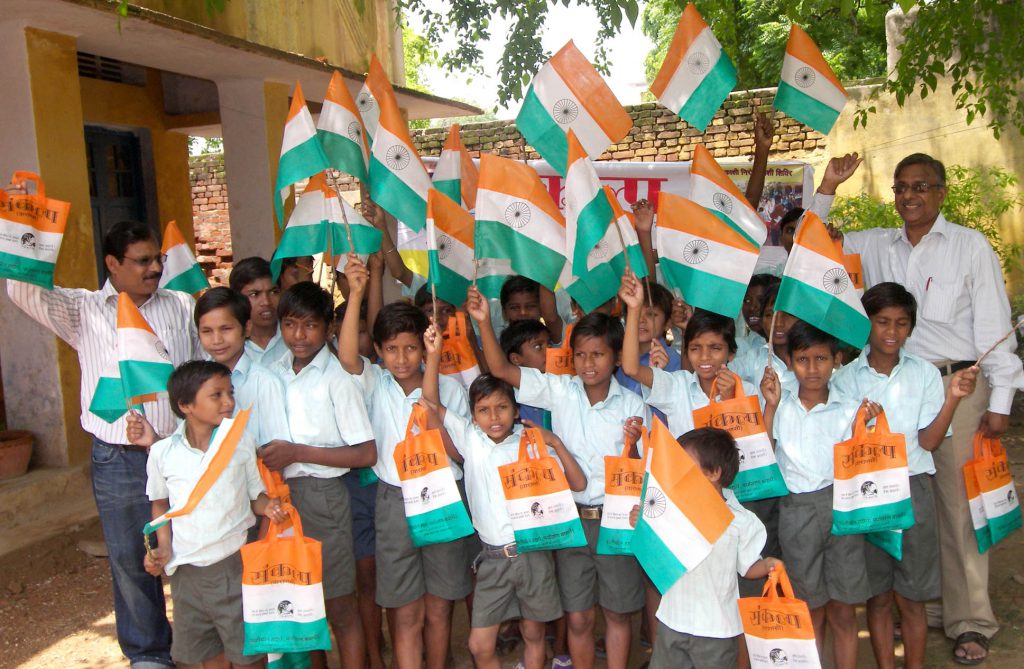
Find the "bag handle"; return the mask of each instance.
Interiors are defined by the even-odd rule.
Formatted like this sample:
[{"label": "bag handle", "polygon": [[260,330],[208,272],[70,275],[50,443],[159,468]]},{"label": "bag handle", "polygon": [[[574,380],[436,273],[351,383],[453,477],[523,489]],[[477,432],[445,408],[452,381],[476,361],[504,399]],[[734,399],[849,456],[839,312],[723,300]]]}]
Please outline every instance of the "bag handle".
[{"label": "bag handle", "polygon": [[[527,461],[547,456],[549,452],[541,430],[537,428],[524,428],[520,439],[519,450],[519,461]],[[530,456],[529,446],[533,446],[536,453],[536,457]]]},{"label": "bag handle", "polygon": [[[738,375],[733,372],[731,372],[736,384],[736,393],[733,399],[742,399],[747,397],[743,388],[742,380]],[[717,375],[712,381],[709,398],[711,404],[721,403],[729,400],[717,400],[718,393],[717,390]]]},{"label": "bag handle", "polygon": [[[15,171],[10,181],[10,187],[20,188],[24,189],[28,197],[42,201],[46,199],[44,184],[38,174],[27,171]],[[28,189],[24,186],[27,182],[31,182],[35,184],[35,194],[28,193]],[[0,200],[8,200],[12,195],[5,190],[0,190]]]},{"label": "bag handle", "polygon": [[[288,516],[294,531],[294,536],[300,541],[305,540],[300,517],[295,507],[290,503],[282,503],[281,508],[288,512]],[[287,528],[276,522],[271,521],[264,541],[271,542],[280,540],[279,533]]]},{"label": "bag handle", "polygon": [[[624,446],[620,457],[626,458],[637,459],[631,457],[631,451],[636,444],[636,440],[624,435]],[[643,439],[644,435],[642,431],[641,435],[641,439]],[[643,431],[643,426],[640,427]]]},{"label": "bag handle", "polygon": [[413,430],[416,427],[420,433],[427,431],[427,410],[418,403],[413,403],[405,434],[406,439],[414,435]]},{"label": "bag handle", "polygon": [[772,600],[779,600],[779,593],[780,589],[783,598],[795,599],[795,597],[790,580],[783,564],[777,564],[768,574],[766,583],[763,590],[762,597]]},{"label": "bag handle", "polygon": [[[863,439],[867,432],[867,421],[866,412],[863,406],[860,406],[854,419],[854,424],[853,437],[859,439]],[[891,433],[884,409],[875,417],[875,432],[882,434]]]},{"label": "bag handle", "polygon": [[991,457],[999,456],[1003,450],[1000,439],[987,437],[980,430],[975,433],[973,446],[975,459],[982,459],[987,455]]}]

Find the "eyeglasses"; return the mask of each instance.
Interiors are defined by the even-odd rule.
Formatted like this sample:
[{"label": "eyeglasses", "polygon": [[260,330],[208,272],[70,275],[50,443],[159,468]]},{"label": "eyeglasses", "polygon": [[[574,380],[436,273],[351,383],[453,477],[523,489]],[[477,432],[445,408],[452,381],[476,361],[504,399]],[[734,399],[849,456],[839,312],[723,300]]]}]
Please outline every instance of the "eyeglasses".
[{"label": "eyeglasses", "polygon": [[919,195],[927,193],[929,190],[934,189],[945,188],[945,184],[941,183],[933,184],[922,182],[918,182],[910,185],[904,184],[899,184],[892,186],[892,191],[897,195],[901,195],[909,189],[914,193]]},{"label": "eyeglasses", "polygon": [[127,255],[123,256],[126,260],[130,260],[143,269],[150,267],[154,262],[158,262],[161,266],[165,265],[168,257],[167,254],[163,254],[155,256],[146,256],[139,258],[135,258]]}]

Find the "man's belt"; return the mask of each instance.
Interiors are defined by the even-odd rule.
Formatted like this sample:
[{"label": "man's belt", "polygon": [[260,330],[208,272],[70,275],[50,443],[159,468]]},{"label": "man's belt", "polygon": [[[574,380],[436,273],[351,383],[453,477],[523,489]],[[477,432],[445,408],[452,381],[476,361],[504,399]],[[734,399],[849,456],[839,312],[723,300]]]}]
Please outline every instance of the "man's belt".
[{"label": "man's belt", "polygon": [[597,506],[590,506],[577,504],[579,515],[581,519],[592,520],[600,520],[602,516],[602,511],[603,507],[599,505]]},{"label": "man's belt", "polygon": [[481,555],[484,559],[493,559],[504,558],[509,559],[517,557],[519,555],[516,542],[513,542],[502,546],[495,546],[484,543]]},{"label": "man's belt", "polygon": [[966,369],[975,365],[977,361],[956,361],[958,362],[936,363],[936,366],[939,370],[942,377],[947,376],[955,373],[961,370]]}]

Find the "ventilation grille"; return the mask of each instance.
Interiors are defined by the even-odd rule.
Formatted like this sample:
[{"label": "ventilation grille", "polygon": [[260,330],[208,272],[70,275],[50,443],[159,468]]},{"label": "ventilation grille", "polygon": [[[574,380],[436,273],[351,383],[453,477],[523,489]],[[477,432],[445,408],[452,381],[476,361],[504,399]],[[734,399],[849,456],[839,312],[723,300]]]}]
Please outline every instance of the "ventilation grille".
[{"label": "ventilation grille", "polygon": [[145,68],[118,60],[82,52],[78,52],[77,56],[79,76],[141,87],[145,85]]}]

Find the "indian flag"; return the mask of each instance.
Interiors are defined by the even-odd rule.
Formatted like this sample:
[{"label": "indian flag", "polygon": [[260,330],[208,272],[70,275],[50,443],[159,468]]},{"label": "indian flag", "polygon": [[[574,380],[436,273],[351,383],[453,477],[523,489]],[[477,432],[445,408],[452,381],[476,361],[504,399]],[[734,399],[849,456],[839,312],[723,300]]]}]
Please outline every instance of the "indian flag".
[{"label": "indian flag", "polygon": [[570,40],[535,75],[516,120],[516,125],[524,137],[560,175],[566,176],[568,156],[567,132],[572,128],[589,157],[596,159],[611,145],[625,137],[633,125],[632,120],[599,74]]},{"label": "indian flag", "polygon": [[532,279],[550,289],[554,290],[565,263],[565,221],[540,178],[532,168],[520,162],[488,154],[481,156],[480,179],[477,198],[475,244],[477,258],[508,259],[514,272]]},{"label": "indian flag", "polygon": [[703,145],[698,144],[694,152],[691,167],[691,190],[689,199],[703,207],[727,223],[759,249],[767,237],[766,226],[755,209]]},{"label": "indian flag", "polygon": [[691,125],[703,132],[737,83],[737,75],[734,65],[693,4],[689,2],[683,12],[661,68],[650,89],[662,105],[674,111]]},{"label": "indian flag", "polygon": [[320,172],[310,178],[292,213],[271,261],[272,278],[275,282],[279,275],[282,262],[286,258],[308,256],[328,251],[328,224],[330,207],[328,200],[337,198],[336,192],[327,184],[325,172]]},{"label": "indian flag", "polygon": [[845,106],[848,97],[846,91],[825,60],[817,46],[807,33],[797,25],[792,24],[784,58],[780,81],[774,102],[774,107],[822,134],[828,134]]},{"label": "indian flag", "polygon": [[182,235],[175,221],[170,221],[164,231],[162,246],[162,252],[166,257],[162,275],[158,287],[170,290],[176,290],[188,293],[195,293],[209,287],[209,283],[194,255]]},{"label": "indian flag", "polygon": [[452,124],[432,176],[433,187],[437,189],[459,204],[468,211],[474,212],[476,200],[476,192],[478,185],[478,169],[461,141],[459,124]]},{"label": "indian flag", "polygon": [[467,291],[474,278],[474,248],[473,244],[474,224],[473,217],[457,203],[438,189],[431,189],[428,198],[428,209],[426,225],[429,263],[428,282],[435,290],[438,298],[454,305],[462,305],[466,300]]},{"label": "indian flag", "polygon": [[111,352],[103,367],[88,410],[108,423],[113,424],[127,412],[128,406],[121,378],[116,354]]},{"label": "indian flag", "polygon": [[330,81],[317,124],[317,133],[330,167],[351,175],[364,182],[367,178],[367,167],[369,156],[369,146],[364,122],[341,74],[335,70]]},{"label": "indian flag", "polygon": [[662,595],[685,573],[693,569],[709,555],[713,545],[726,530],[734,517],[722,497],[705,477],[699,466],[683,449],[660,420],[655,417],[650,435],[643,449],[646,459],[646,471],[641,499],[641,513],[633,534],[632,549],[640,563]]},{"label": "indian flag", "polygon": [[775,310],[791,314],[859,349],[864,347],[870,331],[870,322],[865,313],[854,285],[843,263],[842,254],[833,243],[824,224],[812,211],[806,211],[798,227],[793,246],[787,261],[775,304]]},{"label": "indian flag", "polygon": [[362,256],[367,256],[380,250],[382,238],[382,232],[376,228],[331,187],[326,194],[325,204],[331,239],[331,253],[343,255],[352,252]]},{"label": "indian flag", "polygon": [[305,102],[299,82],[297,82],[293,95],[291,105],[285,125],[275,186],[275,209],[279,225],[283,227],[285,223],[283,208],[291,186],[296,183],[326,169],[330,166],[319,141],[315,124]]},{"label": "indian flag", "polygon": [[155,393],[166,392],[167,381],[174,367],[167,350],[126,292],[119,293],[116,324],[117,328],[118,365],[123,388],[124,397],[135,399]]},{"label": "indian flag", "polygon": [[356,104],[364,125],[368,142],[371,147],[379,124],[380,108],[378,99],[394,95],[389,79],[376,55],[372,54],[368,74],[355,100]]},{"label": "indian flag", "polygon": [[613,217],[610,203],[604,193],[594,167],[572,129],[567,133],[568,151],[568,163],[565,188],[565,224],[567,257],[571,259],[571,267],[574,275],[581,276],[587,271],[587,257],[605,234]]},{"label": "indian flag", "polygon": [[663,191],[659,194],[657,238],[661,270],[669,286],[680,291],[687,304],[733,318],[740,313],[747,286],[753,273],[759,254],[758,247],[728,224],[705,208],[685,198]]}]

